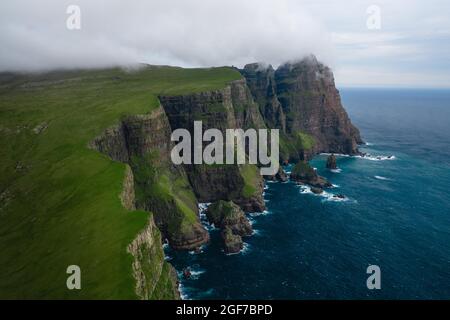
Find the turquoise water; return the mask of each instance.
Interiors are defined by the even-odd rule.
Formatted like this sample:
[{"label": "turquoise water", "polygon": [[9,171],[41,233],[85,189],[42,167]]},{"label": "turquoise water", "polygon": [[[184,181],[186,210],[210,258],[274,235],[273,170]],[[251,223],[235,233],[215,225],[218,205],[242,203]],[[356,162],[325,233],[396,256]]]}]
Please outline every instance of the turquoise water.
[{"label": "turquoise water", "polygon": [[[341,91],[344,104],[354,123],[360,128],[363,137],[369,144],[361,149],[373,155],[396,156],[390,160],[364,159],[352,157],[338,157],[338,165],[341,171],[333,173],[325,169],[325,156],[318,156],[310,163],[337,187],[328,190],[328,197],[311,194],[292,183],[268,183],[265,195],[268,211],[264,215],[250,216],[257,234],[245,239],[246,247],[242,253],[235,255],[225,255],[221,250],[220,234],[217,230],[211,230],[211,243],[199,254],[166,250],[168,257],[178,271],[189,265],[194,272],[192,279],[180,281],[183,297],[191,299],[348,299],[355,298],[450,299],[450,91],[428,90],[373,90],[347,89]],[[366,286],[366,268],[373,263],[381,268],[381,290],[368,290]],[[346,195],[346,201],[333,201],[331,194]]]}]

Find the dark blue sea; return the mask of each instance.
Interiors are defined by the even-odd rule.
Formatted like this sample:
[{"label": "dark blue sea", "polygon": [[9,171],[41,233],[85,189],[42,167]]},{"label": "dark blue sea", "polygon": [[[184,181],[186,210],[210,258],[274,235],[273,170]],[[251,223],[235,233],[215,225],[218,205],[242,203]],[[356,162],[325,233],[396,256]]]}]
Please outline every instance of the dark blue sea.
[{"label": "dark blue sea", "polygon": [[[325,167],[326,155],[318,156],[310,163],[336,186],[323,195],[318,196],[292,183],[267,183],[265,194],[268,210],[263,214],[250,217],[256,231],[254,235],[245,239],[246,247],[239,255],[225,255],[222,250],[219,231],[211,231],[211,241],[200,254],[166,250],[167,258],[179,272],[189,265],[193,273],[189,280],[181,279],[182,297],[189,299],[450,299],[450,90],[341,89],[343,103],[353,122],[360,129],[364,140],[369,143],[360,149],[373,156],[364,158],[338,156],[338,171],[330,172]],[[366,285],[368,265],[379,265],[381,272],[381,290],[369,290]],[[332,194],[343,194],[347,199],[338,201]]]}]

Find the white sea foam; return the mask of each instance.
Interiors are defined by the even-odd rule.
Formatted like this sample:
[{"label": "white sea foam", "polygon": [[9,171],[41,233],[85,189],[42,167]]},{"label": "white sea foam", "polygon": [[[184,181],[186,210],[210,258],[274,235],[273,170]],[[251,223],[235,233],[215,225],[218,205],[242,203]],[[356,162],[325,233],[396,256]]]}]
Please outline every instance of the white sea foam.
[{"label": "white sea foam", "polygon": [[349,198],[344,196],[344,198],[340,197],[335,194],[325,191],[319,194],[312,192],[311,187],[306,185],[299,185],[301,194],[307,194],[323,198],[323,201],[344,202],[351,200]]},{"label": "white sea foam", "polygon": [[248,214],[252,217],[258,217],[258,216],[271,214],[272,212],[268,210],[264,210],[263,212],[253,212]]},{"label": "white sea foam", "polygon": [[180,294],[181,299],[184,300],[191,300],[188,295],[188,293],[189,289],[187,288],[180,282],[178,286],[178,290]]},{"label": "white sea foam", "polygon": [[381,161],[390,160],[394,160],[397,158],[393,155],[388,156],[382,155],[374,155],[367,154],[363,155],[357,155],[352,157],[357,158],[373,161]]},{"label": "white sea foam", "polygon": [[[398,159],[394,156],[396,155],[387,155],[389,156],[383,155],[373,155],[366,153],[367,154],[360,155],[356,155],[338,154],[334,154],[335,156],[344,157],[348,157],[361,159],[373,161],[381,161],[390,160],[394,160]],[[326,156],[331,155],[331,153],[321,153],[321,155],[325,155]]]},{"label": "white sea foam", "polygon": [[261,235],[261,231],[257,229],[253,229],[252,237],[253,236],[260,236]]},{"label": "white sea foam", "polygon": [[334,173],[341,173],[342,171],[342,169],[338,168],[334,169],[330,169],[331,172]]},{"label": "white sea foam", "polygon": [[374,177],[375,179],[388,181],[392,180],[392,179],[382,176],[375,175]]}]

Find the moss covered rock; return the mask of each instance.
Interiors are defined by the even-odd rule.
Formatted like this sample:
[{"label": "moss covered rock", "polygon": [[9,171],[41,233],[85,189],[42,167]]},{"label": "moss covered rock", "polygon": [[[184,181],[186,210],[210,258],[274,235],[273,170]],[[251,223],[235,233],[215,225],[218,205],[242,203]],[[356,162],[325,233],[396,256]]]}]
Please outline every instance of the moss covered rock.
[{"label": "moss covered rock", "polygon": [[301,183],[309,185],[313,187],[324,189],[322,188],[332,187],[332,184],[322,177],[318,175],[314,169],[305,161],[299,161],[292,170],[290,178],[298,183]]}]

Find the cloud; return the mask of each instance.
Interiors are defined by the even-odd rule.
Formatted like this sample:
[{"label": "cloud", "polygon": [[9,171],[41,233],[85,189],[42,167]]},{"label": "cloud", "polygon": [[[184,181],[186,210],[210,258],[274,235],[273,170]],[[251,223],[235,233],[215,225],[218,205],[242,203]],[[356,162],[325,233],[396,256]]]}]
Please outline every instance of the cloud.
[{"label": "cloud", "polygon": [[[0,5],[0,70],[37,70],[57,68],[98,67],[132,64],[138,62],[187,66],[197,66],[242,65],[249,62],[262,61],[276,65],[288,60],[297,59],[314,52],[322,61],[332,61],[331,38],[321,23],[295,0],[229,0],[225,1],[211,0],[136,0],[132,1],[112,0],[75,0],[71,1],[51,0],[30,1],[18,0],[1,0]],[[70,30],[66,29],[67,7],[73,4],[81,8],[81,30]]]}]

